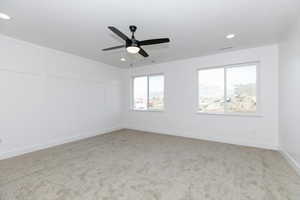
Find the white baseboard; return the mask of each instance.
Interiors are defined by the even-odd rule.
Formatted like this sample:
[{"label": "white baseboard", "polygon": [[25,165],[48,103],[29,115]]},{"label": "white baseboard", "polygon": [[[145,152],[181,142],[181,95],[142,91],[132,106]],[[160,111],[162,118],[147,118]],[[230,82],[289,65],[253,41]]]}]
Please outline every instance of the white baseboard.
[{"label": "white baseboard", "polygon": [[281,148],[280,147],[279,151],[281,154],[287,161],[295,170],[299,175],[300,177],[300,164],[298,163],[297,162],[288,152]]},{"label": "white baseboard", "polygon": [[92,137],[103,134],[119,130],[123,129],[119,127],[114,127],[112,128],[104,129],[99,131],[87,132],[74,136],[67,138],[57,140],[53,140],[49,142],[43,143],[45,144],[40,144],[32,146],[29,146],[13,150],[14,151],[5,152],[0,154],[0,160],[1,160],[17,156],[32,152],[44,149],[51,147],[80,140],[87,138]]},{"label": "white baseboard", "polygon": [[280,148],[277,146],[270,145],[264,144],[252,143],[248,142],[238,141],[227,140],[222,138],[223,139],[212,137],[202,136],[196,137],[191,134],[185,133],[187,134],[178,133],[163,131],[159,131],[147,129],[131,128],[126,127],[125,129],[141,131],[152,133],[153,133],[176,136],[188,138],[197,139],[203,140],[216,142],[230,144],[242,146],[253,147],[272,150],[277,150]]}]

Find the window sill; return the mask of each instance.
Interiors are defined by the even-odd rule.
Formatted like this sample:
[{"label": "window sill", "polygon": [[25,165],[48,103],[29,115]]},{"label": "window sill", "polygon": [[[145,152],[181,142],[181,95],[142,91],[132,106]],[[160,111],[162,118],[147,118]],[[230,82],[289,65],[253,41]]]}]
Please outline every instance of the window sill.
[{"label": "window sill", "polygon": [[226,116],[241,117],[252,117],[259,118],[264,116],[258,113],[248,113],[250,114],[244,113],[217,113],[201,112],[196,112],[196,114],[203,115],[209,115],[222,116]]},{"label": "window sill", "polygon": [[136,112],[163,112],[166,110],[162,109],[164,110],[143,110],[135,109],[131,109],[131,111]]}]

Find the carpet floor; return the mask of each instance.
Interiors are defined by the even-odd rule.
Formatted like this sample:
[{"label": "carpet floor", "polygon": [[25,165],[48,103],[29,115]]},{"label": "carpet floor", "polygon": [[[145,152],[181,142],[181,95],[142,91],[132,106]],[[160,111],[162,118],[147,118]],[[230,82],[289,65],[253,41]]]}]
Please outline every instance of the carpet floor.
[{"label": "carpet floor", "polygon": [[7,200],[300,200],[300,178],[279,153],[275,151],[184,138],[129,130],[122,130],[36,152],[13,158],[0,161],[0,200]]}]

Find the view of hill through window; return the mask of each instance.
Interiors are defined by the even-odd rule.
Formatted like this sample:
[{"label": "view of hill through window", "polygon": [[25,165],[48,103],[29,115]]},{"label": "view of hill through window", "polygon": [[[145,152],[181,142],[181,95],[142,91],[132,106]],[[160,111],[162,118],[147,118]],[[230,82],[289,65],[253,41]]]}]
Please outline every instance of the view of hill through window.
[{"label": "view of hill through window", "polygon": [[256,75],[257,68],[254,64],[246,66],[218,68],[199,70],[198,73],[199,107],[198,105],[199,112],[218,113],[228,112],[229,113],[255,113],[257,109],[257,96],[256,85],[257,79]]},{"label": "view of hill through window", "polygon": [[164,107],[164,76],[162,75],[150,75],[152,76],[147,76],[135,77],[133,80],[133,98],[134,102],[133,103],[134,109],[139,110],[162,110]]}]

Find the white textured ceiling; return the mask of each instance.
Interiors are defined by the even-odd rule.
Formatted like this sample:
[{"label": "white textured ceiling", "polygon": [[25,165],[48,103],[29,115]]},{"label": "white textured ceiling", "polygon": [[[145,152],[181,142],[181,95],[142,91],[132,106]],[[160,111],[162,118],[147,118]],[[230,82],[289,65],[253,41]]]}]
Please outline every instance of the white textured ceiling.
[{"label": "white textured ceiling", "polygon": [[[163,0],[47,0],[0,0],[0,11],[10,15],[13,19],[8,21],[0,20],[0,33],[44,46],[64,51],[119,67],[127,67],[132,64],[137,66],[163,62],[216,53],[220,52],[221,48],[232,46],[236,49],[258,46],[277,42],[281,33],[294,21],[300,9],[300,0],[294,0]],[[143,48],[151,55],[147,59],[137,55],[128,55],[124,49],[107,52],[102,52],[100,49],[122,44],[121,40],[113,35],[106,27],[111,25],[116,27],[129,35],[128,26],[132,24],[137,25],[136,38],[140,40],[161,37],[168,37],[172,40],[170,44],[147,46]],[[225,34],[234,33],[238,36],[232,40],[225,39]],[[119,57],[127,57],[127,62],[121,62]]]}]

